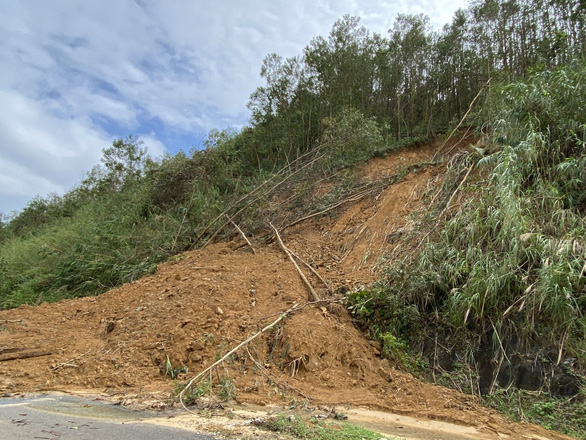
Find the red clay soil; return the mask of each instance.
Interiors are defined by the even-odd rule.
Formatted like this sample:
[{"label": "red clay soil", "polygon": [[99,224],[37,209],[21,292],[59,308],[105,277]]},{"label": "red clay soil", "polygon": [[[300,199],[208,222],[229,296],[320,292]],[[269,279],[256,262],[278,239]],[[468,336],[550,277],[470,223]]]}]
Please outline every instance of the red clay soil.
[{"label": "red clay soil", "polygon": [[[376,195],[339,208],[335,216],[309,220],[283,231],[283,241],[329,283],[331,294],[318,278],[303,268],[319,295],[330,303],[308,304],[308,292],[295,268],[278,246],[255,243],[255,254],[237,238],[177,256],[173,261],[160,265],[156,273],[101,295],[0,312],[0,392],[9,393],[51,391],[108,393],[121,399],[131,395],[144,399],[171,395],[176,384],[165,375],[168,356],[173,367],[188,366],[189,373],[180,375],[181,381],[189,379],[296,304],[301,306],[273,329],[266,332],[225,361],[212,375],[214,384],[229,375],[236,388],[236,401],[253,404],[308,402],[312,405],[351,405],[475,427],[489,438],[567,438],[532,425],[509,423],[494,411],[482,407],[475,397],[421,382],[411,375],[394,369],[381,355],[379,344],[367,340],[354,326],[345,308],[336,299],[336,291],[368,284],[376,278],[376,262],[393,248],[387,237],[408,225],[407,216],[420,206],[421,194],[441,176],[443,167],[429,167],[414,173]],[[429,160],[440,143],[402,151],[371,161],[363,170],[364,179],[375,179],[395,173],[397,167]],[[33,357],[7,360],[29,354]]]}]

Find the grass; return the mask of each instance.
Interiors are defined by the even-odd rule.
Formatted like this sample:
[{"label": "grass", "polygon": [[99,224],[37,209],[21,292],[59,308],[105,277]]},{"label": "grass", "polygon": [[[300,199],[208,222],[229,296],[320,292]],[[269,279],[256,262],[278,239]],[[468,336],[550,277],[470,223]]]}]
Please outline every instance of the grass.
[{"label": "grass", "polygon": [[259,427],[275,432],[285,434],[294,438],[310,440],[378,440],[384,438],[379,434],[361,427],[347,423],[320,421],[314,420],[306,421],[301,417],[294,415],[281,415],[259,423]]},{"label": "grass", "polygon": [[578,438],[586,438],[586,408],[583,401],[565,398],[553,398],[546,393],[532,392],[512,389],[508,391],[501,390],[491,395],[483,397],[484,404],[505,414],[515,421],[526,421],[538,424],[548,429],[553,430]]}]

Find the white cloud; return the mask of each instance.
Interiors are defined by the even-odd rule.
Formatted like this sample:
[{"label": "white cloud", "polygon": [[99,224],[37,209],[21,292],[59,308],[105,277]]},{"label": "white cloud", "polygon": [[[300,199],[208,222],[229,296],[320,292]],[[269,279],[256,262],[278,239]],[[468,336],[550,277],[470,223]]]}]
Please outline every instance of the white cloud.
[{"label": "white cloud", "polygon": [[153,0],[104,0],[97,2],[62,0],[58,2],[26,2],[18,0],[1,0],[3,13],[0,22],[0,103],[0,213],[19,209],[36,194],[66,191],[100,160],[102,149],[110,145],[113,139],[131,133],[141,135],[152,156],[190,145],[174,145],[169,142],[198,142],[209,129],[244,125],[248,117],[246,106],[250,93],[260,84],[259,72],[263,57],[272,52],[288,57],[298,55],[313,37],[328,34],[334,21],[348,13],[362,17],[362,24],[372,31],[386,35],[398,12],[428,14],[436,28],[450,20],[454,10],[463,4],[463,0],[453,1],[302,0],[297,2],[277,2],[266,0],[204,2],[188,0],[165,2]]},{"label": "white cloud", "polygon": [[152,132],[148,134],[144,134],[140,135],[140,139],[143,143],[143,147],[147,149],[148,153],[152,158],[157,159],[162,158],[167,151],[167,150],[164,144],[156,138],[155,133]]}]

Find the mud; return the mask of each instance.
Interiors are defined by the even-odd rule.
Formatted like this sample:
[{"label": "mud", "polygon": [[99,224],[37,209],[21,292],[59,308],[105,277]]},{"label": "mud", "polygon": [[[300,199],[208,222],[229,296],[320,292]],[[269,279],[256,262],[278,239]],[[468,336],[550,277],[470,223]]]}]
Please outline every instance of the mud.
[{"label": "mud", "polygon": [[[443,167],[429,166],[413,172],[398,183],[373,196],[341,207],[334,215],[311,219],[286,230],[282,235],[285,243],[327,281],[327,289],[317,277],[305,272],[325,303],[307,304],[308,293],[295,268],[277,245],[253,240],[254,255],[236,234],[232,242],[218,243],[180,255],[160,266],[155,274],[96,297],[69,300],[0,312],[0,353],[48,353],[44,355],[0,362],[0,393],[54,391],[100,393],[125,404],[161,409],[170,406],[177,383],[194,376],[295,304],[302,305],[281,324],[226,360],[210,377],[216,393],[221,391],[220,381],[236,386],[233,397],[237,403],[256,405],[300,405],[366,408],[393,414],[406,429],[408,416],[418,428],[441,432],[438,421],[462,426],[461,438],[567,438],[532,425],[509,423],[495,412],[481,406],[475,397],[418,381],[381,358],[381,347],[358,332],[342,303],[340,293],[376,280],[379,260],[397,247],[390,238],[410,227],[408,215],[420,206],[423,192],[441,178]],[[362,171],[365,181],[396,173],[399,167],[430,160],[439,143],[414,149],[403,150],[371,162]],[[177,382],[168,377],[167,361],[174,367],[188,367],[188,373],[178,373]],[[355,413],[356,419],[365,418],[364,412]]]}]

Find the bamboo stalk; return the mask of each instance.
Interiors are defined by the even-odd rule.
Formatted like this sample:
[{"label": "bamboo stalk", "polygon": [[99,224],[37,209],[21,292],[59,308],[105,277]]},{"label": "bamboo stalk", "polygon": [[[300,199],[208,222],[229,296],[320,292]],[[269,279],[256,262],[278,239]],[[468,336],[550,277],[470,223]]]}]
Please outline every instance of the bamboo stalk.
[{"label": "bamboo stalk", "polygon": [[278,319],[266,326],[255,334],[238,345],[213,364],[198,374],[190,380],[179,394],[179,399],[183,407],[188,410],[183,400],[183,397],[186,391],[190,388],[209,372],[222,363],[230,356],[259,336],[272,328],[294,311],[298,306],[298,302],[295,305],[280,315]]},{"label": "bamboo stalk", "polygon": [[433,156],[432,161],[435,161],[437,156],[443,149],[454,134],[460,127],[472,109],[474,104],[483,91],[489,84],[492,79],[492,77],[488,79],[488,80],[479,91],[475,97],[470,104],[468,109],[456,127],[455,127],[446,140]]},{"label": "bamboo stalk", "polygon": [[231,223],[236,229],[244,239],[248,245],[251,249],[254,255],[256,252],[250,241],[248,239],[244,233],[235,222],[232,221],[232,220],[227,213],[225,216]]},{"label": "bamboo stalk", "polygon": [[0,362],[23,359],[38,357],[45,356],[53,354],[52,352],[46,351],[35,351],[31,352],[27,352],[13,353],[8,354],[0,355]]},{"label": "bamboo stalk", "polygon": [[316,301],[320,301],[319,297],[307,279],[305,275],[301,270],[297,264],[291,253],[288,249],[283,242],[277,229],[271,224],[270,225],[275,233],[275,235],[280,246],[285,253],[289,259],[293,264],[298,272],[304,283],[307,287],[310,293],[311,300]]},{"label": "bamboo stalk", "polygon": [[451,196],[446,205],[439,215],[438,214],[437,220],[433,227],[425,235],[413,251],[414,252],[419,249],[425,240],[436,228],[438,224],[442,217],[449,208],[452,201],[463,185],[474,168],[474,165],[471,165],[468,170],[466,174],[458,186],[454,191]]}]

